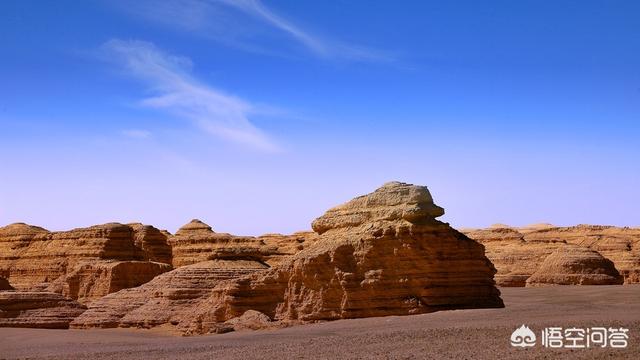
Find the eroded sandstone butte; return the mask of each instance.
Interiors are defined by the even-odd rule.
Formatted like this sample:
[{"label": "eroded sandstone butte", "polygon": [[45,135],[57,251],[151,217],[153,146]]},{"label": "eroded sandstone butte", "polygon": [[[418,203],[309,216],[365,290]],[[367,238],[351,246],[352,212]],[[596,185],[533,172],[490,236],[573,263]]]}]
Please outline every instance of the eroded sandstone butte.
[{"label": "eroded sandstone butte", "polygon": [[0,277],[7,279],[11,286],[20,291],[48,290],[62,293],[74,299],[89,301],[126,287],[137,286],[170,269],[171,251],[165,235],[155,228],[139,224],[126,225],[114,223],[75,229],[70,231],[50,232],[42,228],[21,223],[17,223],[0,228]]},{"label": "eroded sandstone butte", "polygon": [[443,209],[435,205],[426,187],[391,182],[371,193],[329,210],[311,225],[320,236],[314,244],[298,253],[289,261],[267,271],[220,283],[209,298],[198,306],[192,317],[181,322],[180,326],[188,333],[217,332],[220,325],[242,315],[249,310],[259,311],[274,321],[290,323],[376,316],[418,314],[445,309],[466,308],[503,307],[493,279],[495,270],[484,254],[484,247],[436,219],[444,213]]},{"label": "eroded sandstone butte", "polygon": [[[520,228],[504,226],[493,226],[487,229],[467,229],[462,232],[485,245],[487,256],[493,263],[498,271],[496,281],[499,286],[527,286],[527,279],[538,270],[548,256],[567,247],[576,246],[596,251],[604,257],[612,261],[616,269],[623,277],[626,284],[640,283],[640,229],[633,228],[593,225],[580,225],[568,227],[560,227],[547,224],[541,224]],[[578,268],[575,275],[579,275]]]},{"label": "eroded sandstone butte", "polygon": [[214,232],[209,225],[195,219],[179,229],[169,240],[173,248],[173,263],[176,269],[158,276],[151,281],[137,288],[125,290],[105,297],[89,305],[89,310],[72,323],[72,327],[78,328],[101,327],[137,327],[146,328],[166,324],[176,324],[188,316],[198,302],[204,300],[215,286],[223,280],[236,278],[259,271],[263,271],[283,261],[315,241],[317,237],[314,233],[302,232],[291,235],[271,234],[256,237],[238,236]]},{"label": "eroded sandstone butte", "polygon": [[[174,265],[195,262],[159,276],[145,285],[111,294],[91,304],[88,310],[71,323],[76,328],[127,326],[149,327],[162,325],[172,327],[185,334],[197,334],[314,321],[375,316],[417,314],[445,309],[495,307],[504,306],[493,280],[495,269],[484,255],[484,247],[436,219],[445,212],[435,205],[426,187],[394,182],[385,185],[371,194],[360,197],[330,210],[311,224],[316,234],[299,234],[296,241],[276,235],[247,239],[227,239],[227,235],[213,236],[210,228],[196,220],[179,231],[171,242],[174,246]],[[162,294],[162,288],[181,282],[169,278],[194,269],[204,275],[203,285],[179,285],[176,291]],[[226,276],[214,275],[225,266],[247,272]],[[281,256],[269,266],[270,252],[274,247],[287,256]],[[247,249],[226,250],[229,243],[246,245]],[[213,245],[201,238],[214,238]]]}]

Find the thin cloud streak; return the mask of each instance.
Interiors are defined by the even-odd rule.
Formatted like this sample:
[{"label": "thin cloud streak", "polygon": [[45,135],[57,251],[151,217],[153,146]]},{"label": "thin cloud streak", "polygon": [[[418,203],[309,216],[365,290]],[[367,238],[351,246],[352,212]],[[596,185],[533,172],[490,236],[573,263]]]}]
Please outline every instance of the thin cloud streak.
[{"label": "thin cloud streak", "polygon": [[[132,5],[128,1],[121,6],[125,11],[156,22],[172,25],[182,30],[186,30],[247,51],[269,54],[278,53],[277,49],[266,49],[264,43],[260,44],[256,38],[260,36],[260,30],[251,27],[249,17],[275,30],[283,33],[318,57],[329,60],[356,62],[387,63],[397,62],[395,56],[388,52],[359,45],[322,37],[298,26],[292,21],[278,14],[258,0],[169,0],[157,2],[146,0],[141,0]],[[246,19],[239,18],[244,14]]]},{"label": "thin cloud streak", "polygon": [[248,117],[258,112],[251,103],[208,86],[199,82],[189,74],[192,64],[188,58],[171,55],[163,52],[152,43],[141,41],[112,39],[103,44],[101,48],[105,59],[114,60],[132,75],[149,83],[150,90],[158,94],[140,101],[141,106],[164,110],[175,116],[189,120],[195,125],[204,131],[221,138],[248,145],[261,150],[272,152],[280,151],[279,147],[261,131],[252,124]]}]

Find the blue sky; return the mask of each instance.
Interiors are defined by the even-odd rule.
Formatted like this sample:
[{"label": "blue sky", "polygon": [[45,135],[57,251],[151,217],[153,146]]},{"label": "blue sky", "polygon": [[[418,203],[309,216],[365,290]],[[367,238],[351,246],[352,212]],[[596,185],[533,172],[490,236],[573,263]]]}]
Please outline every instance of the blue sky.
[{"label": "blue sky", "polygon": [[22,220],[56,230],[112,221],[149,223],[173,231],[192,218],[200,218],[218,231],[246,234],[303,230],[328,208],[370,191],[387,181],[397,180],[426,185],[446,212],[442,219],[457,227],[548,222],[564,225],[587,223],[640,226],[640,26],[638,1],[401,1],[266,1],[239,0],[45,1],[0,1],[0,225]]}]

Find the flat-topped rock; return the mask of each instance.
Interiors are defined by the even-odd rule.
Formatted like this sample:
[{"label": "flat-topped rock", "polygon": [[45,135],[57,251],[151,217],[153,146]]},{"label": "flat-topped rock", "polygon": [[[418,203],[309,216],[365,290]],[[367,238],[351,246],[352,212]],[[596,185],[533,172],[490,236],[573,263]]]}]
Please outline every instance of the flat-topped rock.
[{"label": "flat-topped rock", "polygon": [[380,221],[392,221],[405,220],[413,223],[432,220],[444,214],[444,210],[435,204],[426,186],[417,186],[399,182],[388,182],[371,194],[358,197],[342,205],[332,208],[312,223],[312,229],[319,234],[332,229],[357,227],[366,224],[374,224]]}]

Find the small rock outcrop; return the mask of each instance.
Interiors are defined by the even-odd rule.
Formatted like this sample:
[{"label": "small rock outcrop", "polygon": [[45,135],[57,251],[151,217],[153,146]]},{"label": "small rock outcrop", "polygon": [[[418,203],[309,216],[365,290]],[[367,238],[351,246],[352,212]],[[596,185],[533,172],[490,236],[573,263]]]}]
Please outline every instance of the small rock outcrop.
[{"label": "small rock outcrop", "polygon": [[17,327],[40,328],[65,329],[69,327],[69,323],[76,317],[85,311],[85,307],[75,301],[66,298],[59,294],[48,292],[22,291],[0,291],[0,327]]},{"label": "small rock outcrop", "polygon": [[616,269],[611,261],[605,258],[596,251],[582,247],[576,246],[566,246],[557,250],[546,258],[539,268],[526,282],[526,286],[563,285],[618,285],[623,283],[623,278]]},{"label": "small rock outcrop", "polygon": [[496,270],[485,256],[483,246],[434,218],[444,214],[443,209],[435,205],[426,187],[394,182],[385,185],[371,194],[359,197],[343,205],[334,208],[313,222],[312,227],[319,235],[317,241],[280,265],[270,270],[219,283],[207,300],[202,302],[178,325],[186,333],[225,332],[227,321],[241,316],[251,310],[265,314],[272,321],[291,323],[377,316],[417,314],[447,309],[504,307],[493,279]]}]

